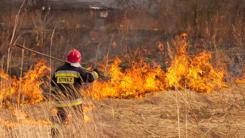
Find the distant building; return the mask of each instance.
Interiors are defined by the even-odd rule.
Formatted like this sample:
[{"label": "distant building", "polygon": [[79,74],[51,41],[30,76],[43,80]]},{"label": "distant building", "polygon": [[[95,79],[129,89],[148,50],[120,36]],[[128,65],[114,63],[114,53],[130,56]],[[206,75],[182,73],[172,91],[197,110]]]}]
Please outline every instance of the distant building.
[{"label": "distant building", "polygon": [[[63,17],[59,15],[64,15],[65,18],[61,19],[63,23],[64,22],[71,22],[75,20],[79,20],[85,17],[87,18],[83,20],[81,20],[81,22],[76,24],[75,27],[79,28],[80,27],[87,27],[84,22],[85,21],[93,20],[94,24],[93,28],[97,30],[105,29],[104,28],[104,26],[109,23],[113,22],[119,16],[117,16],[120,12],[120,10],[114,7],[110,7],[110,6],[104,4],[98,0],[97,1],[93,0],[78,0],[80,1],[69,0],[63,1],[65,0],[32,0],[28,1],[27,6],[30,10],[40,10],[44,17],[48,12],[49,16]],[[73,18],[73,19],[69,18],[69,16]],[[74,23],[68,23],[71,25]],[[65,17],[66,14],[70,14],[66,16]],[[92,24],[87,24],[90,25]]]},{"label": "distant building", "polygon": [[[131,5],[124,4],[128,1],[110,0],[27,0],[27,9],[32,10],[38,10],[42,12],[43,18],[45,20],[48,18],[55,18],[55,21],[60,21],[60,23],[67,24],[67,27],[63,28],[74,28],[72,27],[78,28],[91,29],[91,26],[95,30],[103,30],[108,28],[112,30],[115,29],[127,30],[140,31],[153,31],[153,32],[162,30],[161,24],[156,17],[151,16],[153,10],[148,7],[150,1],[144,0],[131,0],[131,3],[137,5],[142,8],[140,14],[136,13],[133,11],[125,12],[126,7]],[[16,3],[20,4],[22,0],[9,0],[16,4]]]}]

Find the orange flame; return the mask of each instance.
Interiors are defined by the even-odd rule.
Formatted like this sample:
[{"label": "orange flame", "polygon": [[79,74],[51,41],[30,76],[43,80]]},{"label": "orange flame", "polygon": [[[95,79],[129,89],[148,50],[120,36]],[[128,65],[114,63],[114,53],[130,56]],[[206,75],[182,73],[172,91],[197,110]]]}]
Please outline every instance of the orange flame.
[{"label": "orange flame", "polygon": [[225,71],[221,70],[215,69],[210,62],[211,56],[211,52],[203,52],[192,58],[188,55],[186,50],[187,46],[182,46],[179,50],[177,55],[166,73],[158,66],[157,68],[153,68],[148,64],[143,61],[133,63],[131,68],[127,69],[123,72],[119,66],[122,61],[118,58],[115,59],[113,64],[111,65],[110,72],[111,79],[107,82],[95,82],[90,90],[91,95],[95,98],[110,97],[122,98],[129,97],[138,97],[143,95],[148,92],[154,92],[171,89],[178,89],[182,90],[186,88],[192,90],[199,92],[210,92],[216,89],[221,88],[226,86],[224,81]]},{"label": "orange flame", "polygon": [[[131,67],[123,70],[119,67],[122,62],[119,58],[116,58],[110,67],[109,72],[110,80],[106,81],[97,81],[93,83],[91,87],[87,89],[91,97],[98,99],[105,97],[123,98],[132,97],[140,97],[149,92],[155,92],[172,89],[180,89],[178,90],[188,89],[199,92],[209,92],[226,86],[224,80],[225,73],[224,69],[215,69],[210,62],[211,56],[211,52],[203,52],[193,57],[188,54],[186,49],[188,45],[186,42],[178,51],[171,65],[166,72],[161,69],[160,65],[155,65],[154,67],[141,60],[137,62],[132,62]],[[11,102],[12,103],[36,103],[43,100],[41,85],[43,82],[41,79],[49,69],[42,60],[35,65],[34,69],[27,72],[22,78],[18,79],[15,77],[11,77],[2,71],[0,73],[1,80],[0,81],[1,86],[0,95],[0,102],[5,103]]]},{"label": "orange flame", "polygon": [[[43,100],[41,85],[44,82],[40,79],[45,76],[47,71],[50,69],[46,66],[44,61],[40,61],[35,65],[33,70],[29,70],[22,78],[18,79],[15,77],[11,77],[3,71],[0,71],[0,76],[1,80],[0,82],[1,86],[0,95],[0,101],[3,103],[31,103],[35,103],[39,102]],[[20,96],[21,98],[23,100],[20,100]]]},{"label": "orange flame", "polygon": [[146,64],[143,60],[138,63],[133,63],[131,68],[127,69],[123,72],[120,68],[119,66],[121,62],[120,58],[116,58],[110,69],[110,74],[111,78],[110,81],[106,82],[95,82],[92,87],[92,93],[91,93],[94,98],[111,97],[115,97],[119,98],[128,97],[133,96],[131,97],[136,97],[140,96],[146,92],[157,91],[163,90],[164,88],[164,72],[162,72],[160,66],[156,68],[151,68],[150,65]]},{"label": "orange flame", "polygon": [[183,89],[188,88],[195,91],[200,92],[209,92],[215,89],[216,88],[221,88],[225,86],[226,86],[223,80],[225,74],[224,70],[220,70],[214,69],[214,68],[210,62],[211,57],[211,53],[209,52],[203,52],[192,58],[189,57],[186,51],[186,47],[182,47],[180,50],[179,54],[175,59],[171,66],[168,70],[166,75],[167,85],[168,88],[172,88]]}]

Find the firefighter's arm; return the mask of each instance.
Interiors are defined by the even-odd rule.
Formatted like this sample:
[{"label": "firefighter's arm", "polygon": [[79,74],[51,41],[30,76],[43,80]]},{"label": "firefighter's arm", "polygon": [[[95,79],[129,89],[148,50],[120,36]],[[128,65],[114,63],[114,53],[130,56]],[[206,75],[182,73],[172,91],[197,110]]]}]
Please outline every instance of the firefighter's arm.
[{"label": "firefighter's arm", "polygon": [[86,80],[85,78],[86,82],[92,82],[96,80],[96,78],[97,80],[99,76],[97,72],[93,71],[89,72],[87,72],[86,75]]},{"label": "firefighter's arm", "polygon": [[99,78],[99,74],[95,71],[83,71],[81,74],[82,79],[83,77],[84,82],[92,82]]}]

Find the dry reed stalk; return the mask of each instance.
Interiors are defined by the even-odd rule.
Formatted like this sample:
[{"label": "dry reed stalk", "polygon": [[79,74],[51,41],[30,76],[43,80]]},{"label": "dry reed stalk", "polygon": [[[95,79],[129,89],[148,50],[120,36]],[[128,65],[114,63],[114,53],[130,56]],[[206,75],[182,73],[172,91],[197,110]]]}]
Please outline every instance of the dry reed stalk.
[{"label": "dry reed stalk", "polygon": [[[18,93],[18,99],[17,103],[18,103],[17,107],[19,108],[20,107],[21,99],[21,94],[20,94],[22,91],[22,84],[23,70],[24,56],[25,49],[24,51],[24,49],[20,50],[23,51],[21,53],[21,57],[20,72],[20,78],[19,76],[20,79],[19,84],[20,82],[19,86],[20,84],[20,89]],[[23,47],[25,47],[25,43],[24,42]]]},{"label": "dry reed stalk", "polygon": [[24,0],[21,5],[18,11],[18,12],[15,17],[14,26],[12,34],[10,41],[9,46],[7,53],[7,64],[6,71],[8,74],[10,65],[11,57],[11,47],[13,44],[16,33],[17,28],[19,23],[19,18],[22,10],[26,2],[26,0]]},{"label": "dry reed stalk", "polygon": [[[5,59],[4,61],[4,55],[1,60],[1,70],[4,70],[4,63]],[[1,90],[3,87],[3,83],[4,82],[0,81],[1,82],[0,85]],[[2,107],[3,103],[2,99],[0,102],[0,107]]]},{"label": "dry reed stalk", "polygon": [[177,118],[177,122],[178,136],[180,138],[181,136],[180,123],[180,113],[179,100],[178,96],[179,90],[178,91],[177,87],[175,87],[175,92],[176,90],[175,95],[176,108]]},{"label": "dry reed stalk", "polygon": [[113,42],[114,35],[111,37],[110,44],[108,47],[107,52],[105,58],[106,61],[105,62],[104,72],[105,72],[107,76],[108,72],[109,62],[109,57],[111,50],[111,49]]},{"label": "dry reed stalk", "polygon": [[[56,27],[55,27],[52,32],[50,40],[49,52],[49,56],[52,57],[52,48],[54,41],[53,43],[54,36],[56,29]],[[50,68],[50,80],[52,77],[52,58],[49,58]],[[49,87],[49,93],[51,93],[51,87]]]},{"label": "dry reed stalk", "polygon": [[189,98],[190,95],[188,91],[187,93],[185,88],[185,92],[187,95],[186,101],[188,102],[185,102],[185,114],[186,112],[185,119],[185,129],[186,133],[185,134],[186,138],[188,138],[188,115],[190,107]]},{"label": "dry reed stalk", "polygon": [[167,43],[167,53],[170,58],[170,61],[173,61],[174,56],[175,56],[172,50],[171,51],[171,47],[168,41]]}]

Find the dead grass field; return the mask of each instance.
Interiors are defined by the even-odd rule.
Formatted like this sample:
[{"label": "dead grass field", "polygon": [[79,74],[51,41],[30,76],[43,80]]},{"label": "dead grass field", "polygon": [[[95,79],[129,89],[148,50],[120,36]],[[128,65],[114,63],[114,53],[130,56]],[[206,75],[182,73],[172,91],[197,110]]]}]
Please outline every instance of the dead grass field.
[{"label": "dead grass field", "polygon": [[[208,94],[202,94],[185,90],[187,91],[166,91],[147,94],[144,98],[128,99],[105,99],[96,101],[92,100],[86,100],[94,103],[94,109],[86,114],[90,117],[90,121],[86,123],[83,122],[82,115],[73,113],[71,125],[60,126],[61,133],[60,137],[86,137],[90,138],[97,137],[109,137],[124,138],[135,137],[139,138],[146,137],[199,137],[204,138],[208,137],[219,138],[232,138],[230,137],[240,138],[244,137],[245,133],[245,92],[244,94],[245,85],[241,85],[237,86],[230,86],[232,87],[220,91],[216,91]],[[23,117],[19,115],[16,117],[11,110],[1,109],[0,116],[0,137],[50,137],[50,125],[44,125],[21,123],[21,119],[38,120],[49,120],[49,111],[52,106],[46,102],[44,102],[37,105],[28,105],[22,106],[19,110],[27,114]],[[14,126],[10,127],[5,126],[3,121],[8,121],[14,123]]]},{"label": "dead grass field", "polygon": [[[197,0],[193,1],[167,0],[154,1],[148,8],[126,8],[122,17],[118,15],[117,20],[104,25],[105,31],[97,31],[95,27],[97,20],[88,19],[87,15],[71,11],[63,11],[59,14],[51,13],[45,13],[46,18],[42,20],[42,11],[30,11],[20,8],[6,7],[4,1],[2,0],[0,15],[0,47],[1,69],[6,70],[9,75],[19,77],[37,61],[46,58],[27,51],[8,46],[18,43],[26,47],[63,59],[71,48],[76,48],[82,52],[84,62],[107,63],[116,56],[122,57],[127,61],[133,61],[139,58],[153,59],[160,63],[167,64],[171,58],[177,46],[182,32],[188,33],[190,46],[188,52],[191,56],[200,51],[210,51],[214,56],[211,64],[222,63],[227,64],[227,80],[231,77],[241,77],[243,70],[245,45],[245,9],[245,1],[231,1]],[[57,137],[72,138],[155,138],[161,137],[228,138],[245,138],[245,85],[237,85],[233,84],[224,89],[203,94],[187,90],[183,91],[176,90],[148,93],[142,98],[117,99],[109,98],[98,100],[84,99],[86,103],[93,105],[93,110],[85,114],[90,120],[85,122],[82,113],[77,113],[72,109],[68,109],[72,115],[71,124],[59,126],[61,134]],[[7,109],[0,108],[0,137],[7,138],[49,138],[51,126],[50,121],[50,110],[54,105],[46,101],[33,105],[24,105]],[[52,73],[61,63],[47,59]],[[140,50],[151,53],[149,57]],[[131,0],[120,0],[125,4]]]}]

